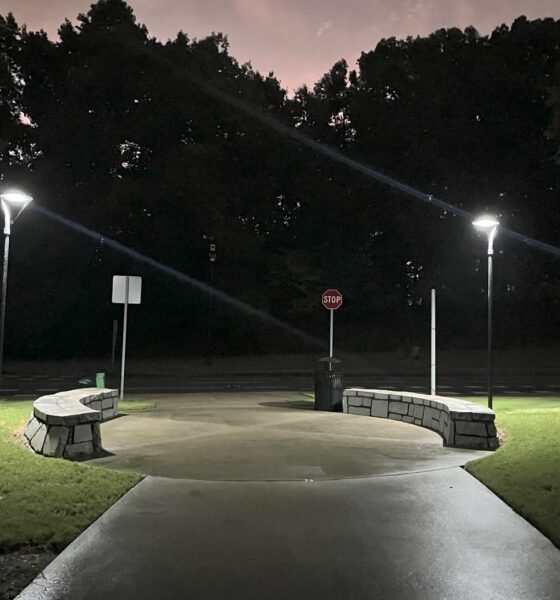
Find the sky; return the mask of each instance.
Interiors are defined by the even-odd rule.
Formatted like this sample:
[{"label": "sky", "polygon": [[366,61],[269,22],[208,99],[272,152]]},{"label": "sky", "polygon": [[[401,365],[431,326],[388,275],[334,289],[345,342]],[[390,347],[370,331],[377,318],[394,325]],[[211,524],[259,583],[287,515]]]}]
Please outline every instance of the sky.
[{"label": "sky", "polygon": [[[263,74],[273,71],[284,87],[291,91],[304,83],[312,86],[339,58],[345,58],[353,69],[361,52],[373,49],[380,39],[391,36],[426,35],[439,28],[456,26],[462,29],[473,24],[481,34],[487,34],[502,23],[510,24],[518,16],[525,15],[530,19],[549,17],[560,19],[560,0],[221,0],[129,0],[138,20],[146,25],[150,34],[162,41],[173,38],[181,29],[191,37],[202,38],[213,31],[227,33],[230,43],[230,53],[241,63],[248,61]],[[75,23],[77,14],[88,11],[91,0],[0,0],[0,15],[13,12],[18,22],[27,24],[30,30],[44,29],[55,40],[59,26],[66,17]]]}]

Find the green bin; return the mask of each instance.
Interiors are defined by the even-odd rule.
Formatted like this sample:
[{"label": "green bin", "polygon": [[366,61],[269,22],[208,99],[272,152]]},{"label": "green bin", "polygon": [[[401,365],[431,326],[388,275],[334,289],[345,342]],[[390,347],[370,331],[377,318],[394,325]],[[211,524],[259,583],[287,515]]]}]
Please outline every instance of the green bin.
[{"label": "green bin", "polygon": [[96,373],[96,387],[99,388],[105,388],[105,373],[103,372],[98,372],[100,373]]}]

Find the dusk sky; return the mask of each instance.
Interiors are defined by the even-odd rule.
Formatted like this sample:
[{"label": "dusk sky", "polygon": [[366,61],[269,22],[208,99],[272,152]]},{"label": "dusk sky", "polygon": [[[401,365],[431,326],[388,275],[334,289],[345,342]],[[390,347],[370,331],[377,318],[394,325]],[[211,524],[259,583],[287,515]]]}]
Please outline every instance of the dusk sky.
[{"label": "dusk sky", "polygon": [[[361,51],[373,49],[381,38],[390,36],[425,35],[439,28],[455,26],[462,28],[472,24],[484,35],[502,23],[511,24],[514,18],[523,14],[531,19],[547,17],[560,18],[560,2],[555,0],[399,0],[336,0],[130,0],[138,21],[146,25],[151,34],[164,41],[182,29],[191,37],[204,37],[215,30],[228,34],[231,54],[241,62],[250,61],[254,67],[265,74],[273,70],[285,88],[293,89],[304,83],[312,85],[340,58],[346,58],[352,68]],[[84,0],[0,0],[0,15],[13,11],[19,23],[26,23],[29,29],[45,29],[51,38],[55,40],[58,27],[66,17],[75,22],[76,14],[89,10],[90,2]]]}]

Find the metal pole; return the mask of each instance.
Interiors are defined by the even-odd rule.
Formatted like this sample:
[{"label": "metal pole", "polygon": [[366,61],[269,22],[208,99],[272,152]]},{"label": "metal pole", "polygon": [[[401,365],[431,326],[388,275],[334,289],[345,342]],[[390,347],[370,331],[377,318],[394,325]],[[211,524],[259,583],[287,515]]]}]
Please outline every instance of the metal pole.
[{"label": "metal pole", "polygon": [[128,304],[129,296],[129,276],[126,276],[125,289],[124,317],[123,322],[123,336],[122,345],[121,368],[121,377],[120,396],[120,400],[123,401],[124,391],[125,365],[126,351],[127,327]]},{"label": "metal pole", "polygon": [[111,365],[112,372],[114,370],[115,364],[116,345],[117,341],[118,331],[118,320],[113,320],[112,344]]},{"label": "metal pole", "polygon": [[333,335],[334,327],[334,309],[330,309],[330,330],[329,357],[332,358],[333,356],[333,341],[334,333]]},{"label": "metal pole", "polygon": [[210,289],[208,311],[208,319],[207,342],[207,352],[210,357],[212,353],[211,347],[212,333],[212,317],[214,296],[213,279],[213,269],[214,263],[210,261]]},{"label": "metal pole", "polygon": [[10,237],[10,233],[5,233],[4,254],[3,265],[2,288],[2,296],[0,312],[0,389],[2,386],[3,362],[4,344],[5,322],[7,295],[8,268]]},{"label": "metal pole", "polygon": [[436,290],[432,288],[431,293],[431,395],[436,395]]},{"label": "metal pole", "polygon": [[494,229],[489,236],[488,253],[488,408],[493,409],[493,384],[492,361],[492,333],[493,293],[493,239],[495,231]]}]

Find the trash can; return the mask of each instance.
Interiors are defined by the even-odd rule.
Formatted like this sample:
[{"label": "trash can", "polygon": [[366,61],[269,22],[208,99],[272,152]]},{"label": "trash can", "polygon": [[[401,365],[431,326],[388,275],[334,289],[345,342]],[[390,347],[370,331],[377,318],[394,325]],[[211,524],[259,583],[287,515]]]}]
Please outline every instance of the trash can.
[{"label": "trash can", "polygon": [[100,373],[96,373],[96,387],[99,388],[105,388],[105,373],[103,372],[98,372]]},{"label": "trash can", "polygon": [[328,357],[317,360],[315,368],[315,410],[335,412],[342,412],[343,375],[342,370],[342,364],[340,360],[333,357]]}]

